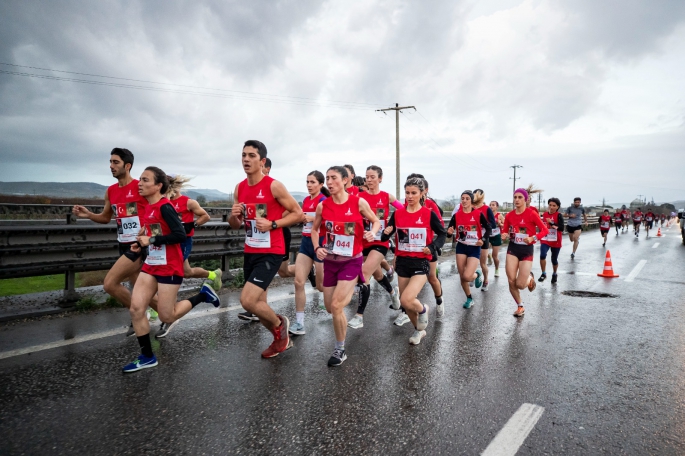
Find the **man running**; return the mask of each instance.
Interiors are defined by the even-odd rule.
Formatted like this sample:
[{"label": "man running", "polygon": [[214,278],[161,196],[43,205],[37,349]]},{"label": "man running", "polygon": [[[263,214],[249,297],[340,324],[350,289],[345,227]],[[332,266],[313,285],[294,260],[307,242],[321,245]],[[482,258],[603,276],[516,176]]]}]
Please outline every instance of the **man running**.
[{"label": "man running", "polygon": [[[573,243],[573,250],[571,256],[573,260],[578,247],[580,235],[582,231],[582,225],[587,226],[587,216],[584,207],[581,206],[581,198],[577,196],[574,200],[573,205],[568,207],[565,213],[568,217],[567,226],[567,231],[569,236],[569,240]],[[582,215],[583,221],[580,220]]]},{"label": "man running", "polygon": [[599,217],[600,233],[603,239],[603,247],[606,247],[607,236],[610,229],[612,219],[609,213],[609,209],[604,209],[603,214]]},{"label": "man running", "polygon": [[[274,338],[272,344],[262,352],[262,357],[269,358],[276,356],[292,346],[288,333],[289,323],[287,317],[277,315],[267,303],[267,288],[279,269],[285,249],[285,245],[282,227],[296,224],[304,217],[301,208],[282,183],[262,173],[262,168],[266,161],[267,151],[265,144],[255,140],[247,140],[242,151],[242,165],[247,177],[235,187],[234,193],[235,201],[228,222],[232,229],[238,229],[244,224],[246,233],[244,249],[244,276],[246,281],[241,293],[241,304],[245,310],[257,316],[264,327],[271,332]],[[288,211],[288,215],[283,217],[284,211]]]},{"label": "man running", "polygon": [[[119,182],[110,186],[105,193],[103,211],[98,214],[94,214],[83,206],[75,205],[72,210],[73,214],[80,218],[85,218],[100,224],[107,224],[115,217],[117,225],[118,244],[120,257],[112,267],[105,277],[103,287],[106,292],[127,308],[131,306],[131,291],[121,283],[128,280],[132,289],[142,266],[141,252],[131,252],[131,245],[135,243],[141,227],[140,219],[148,203],[146,199],[139,194],[138,180],[131,177],[130,173],[134,160],[134,156],[130,150],[122,148],[113,148],[110,155],[110,169],[113,177]],[[134,334],[132,322],[126,336],[130,336]],[[157,306],[154,301],[153,307]]]},{"label": "man running", "polygon": [[618,230],[622,229],[623,225],[624,225],[623,220],[623,216],[622,212],[618,209],[616,209],[616,211],[613,216],[614,220],[614,224],[616,232],[617,237],[621,231]]},{"label": "man running", "polygon": [[651,209],[647,209],[649,210],[644,214],[644,222],[646,234],[646,238],[649,238],[649,230],[653,228],[654,220],[655,216]]},{"label": "man running", "polygon": [[638,208],[637,210],[633,212],[632,217],[635,236],[636,238],[639,237],[639,232],[643,217],[643,213],[641,212],[641,208]]}]

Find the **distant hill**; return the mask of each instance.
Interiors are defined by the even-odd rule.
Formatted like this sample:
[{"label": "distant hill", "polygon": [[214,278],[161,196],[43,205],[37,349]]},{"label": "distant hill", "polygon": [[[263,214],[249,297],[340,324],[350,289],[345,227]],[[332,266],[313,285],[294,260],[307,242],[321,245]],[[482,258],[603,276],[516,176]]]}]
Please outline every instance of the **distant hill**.
[{"label": "distant hill", "polygon": [[103,199],[107,187],[99,184],[86,182],[74,182],[70,183],[54,182],[0,182],[0,193],[11,195],[39,195],[51,197],[91,198]]},{"label": "distant hill", "polygon": [[183,191],[183,195],[184,194],[192,199],[196,199],[201,195],[205,197],[206,201],[210,202],[213,201],[224,201],[232,199],[232,195],[213,189],[196,189],[188,189]]}]

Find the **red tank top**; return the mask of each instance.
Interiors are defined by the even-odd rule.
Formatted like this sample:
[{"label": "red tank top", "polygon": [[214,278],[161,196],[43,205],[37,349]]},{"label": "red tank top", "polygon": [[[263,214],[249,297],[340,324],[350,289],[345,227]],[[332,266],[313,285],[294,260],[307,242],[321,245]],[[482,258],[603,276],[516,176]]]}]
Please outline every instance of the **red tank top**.
[{"label": "red tank top", "polygon": [[611,220],[611,216],[607,215],[603,215],[601,216],[600,217],[600,229],[603,230],[608,230],[610,227]]},{"label": "red tank top", "polygon": [[455,214],[456,233],[458,242],[467,245],[476,245],[477,241],[482,239],[482,227],[480,222],[481,210],[477,209],[472,209],[470,213],[465,213],[461,207]]},{"label": "red tank top", "polygon": [[281,219],[285,208],[276,200],[271,191],[271,183],[275,180],[268,176],[263,176],[259,183],[252,186],[248,185],[247,178],[238,185],[238,202],[245,204],[245,227],[246,235],[244,253],[276,254],[282,255],[285,250],[285,245],[282,227],[262,233],[256,229],[256,218],[264,218],[273,221]]},{"label": "red tank top", "polygon": [[412,213],[408,212],[406,208],[396,210],[394,213],[396,232],[396,255],[406,257],[421,258],[429,260],[432,259],[432,254],[424,254],[423,249],[432,243],[434,234],[430,224],[432,212],[429,208],[423,206],[416,212]]},{"label": "red tank top", "polygon": [[322,224],[320,232],[320,239],[325,240],[319,244],[324,246],[330,254],[339,255],[345,257],[353,257],[361,253],[363,249],[362,239],[364,230],[363,223],[363,218],[359,210],[359,197],[349,195],[347,201],[342,204],[336,204],[332,198],[328,198],[322,202]]},{"label": "red tank top", "polygon": [[622,218],[623,216],[621,212],[616,212],[614,215],[614,219],[615,223],[622,222]]},{"label": "red tank top", "polygon": [[[389,217],[389,194],[381,190],[378,194],[372,195],[367,192],[360,192],[359,197],[367,201],[371,209],[376,215],[380,222],[381,226],[372,243],[363,239],[363,247],[366,248],[373,245],[377,245],[389,247],[389,241],[383,243],[381,240],[382,231],[386,228]],[[364,218],[364,231],[370,231],[372,226],[371,222]]]},{"label": "red tank top", "polygon": [[[183,262],[184,262],[180,244],[171,244],[158,246],[150,245],[148,249],[149,253],[142,267],[142,271],[152,275],[169,276],[184,276]],[[145,230],[147,236],[166,235],[170,234],[171,230],[161,214],[161,205],[170,204],[169,199],[163,198],[155,204],[147,205],[142,219]]]},{"label": "red tank top", "polygon": [[442,218],[442,216],[438,207],[436,203],[430,199],[427,198],[424,203],[424,206],[427,207],[437,215],[440,220],[441,223],[444,227],[444,222]]},{"label": "red tank top", "polygon": [[[184,195],[179,195],[176,199],[170,200],[171,203],[178,215],[181,222],[185,224],[194,222],[194,213],[188,209],[187,205],[190,198]],[[191,238],[194,234],[194,228],[186,235]]]},{"label": "red tank top", "polygon": [[121,187],[117,184],[110,185],[107,191],[112,210],[116,218],[118,242],[123,243],[134,243],[141,227],[140,217],[144,212],[145,208],[148,204],[147,200],[138,193],[138,180],[134,179],[125,186]]},{"label": "red tank top", "polygon": [[558,248],[562,246],[562,234],[556,229],[552,228],[552,226],[559,226],[559,218],[560,214],[558,210],[554,214],[550,214],[547,210],[541,217],[545,226],[549,229],[548,234],[544,237],[540,238],[540,243],[548,245],[551,247]]},{"label": "red tank top", "polygon": [[[315,217],[316,213],[316,209],[319,203],[326,199],[326,196],[320,193],[318,196],[313,199],[309,196],[303,200],[302,209],[305,215]],[[309,222],[304,224],[302,232],[302,236],[311,237],[311,233],[313,222]]]},{"label": "red tank top", "polygon": [[354,196],[358,196],[360,193],[359,188],[353,185],[346,189],[346,191],[347,193]]}]

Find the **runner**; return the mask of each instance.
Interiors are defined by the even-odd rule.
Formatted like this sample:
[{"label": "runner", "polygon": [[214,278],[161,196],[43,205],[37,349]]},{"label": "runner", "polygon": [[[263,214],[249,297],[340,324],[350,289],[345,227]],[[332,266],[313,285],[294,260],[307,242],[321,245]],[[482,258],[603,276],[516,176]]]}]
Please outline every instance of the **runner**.
[{"label": "runner", "polygon": [[[364,262],[363,267],[364,283],[359,284],[359,296],[357,314],[346,324],[353,329],[363,328],[363,315],[369,299],[371,290],[370,283],[371,276],[389,293],[392,300],[391,308],[396,310],[400,308],[399,290],[393,287],[380,268],[380,264],[387,254],[389,247],[389,242],[380,240],[390,215],[390,205],[393,205],[396,209],[405,207],[396,200],[395,196],[379,189],[384,174],[380,167],[372,165],[366,169],[366,181],[369,191],[360,193],[359,197],[365,200],[380,222],[380,228],[375,238],[371,241],[362,240]],[[371,231],[371,222],[364,218],[364,231]]]},{"label": "runner", "polygon": [[660,213],[660,226],[663,227],[666,220],[666,214],[662,213],[661,215]]},{"label": "runner", "polygon": [[610,229],[612,218],[609,213],[609,209],[604,209],[603,214],[599,218],[600,233],[604,241],[603,243],[603,247],[606,247],[607,236]]},{"label": "runner", "polygon": [[622,209],[621,213],[623,217],[622,229],[622,233],[628,230],[628,226],[631,219],[631,214],[629,210],[627,209],[625,205],[622,205]]},{"label": "runner", "polygon": [[[436,303],[436,315],[440,318],[444,312],[443,297],[441,282],[438,276],[438,258],[442,252],[439,248],[433,255],[429,263],[430,269],[428,280],[433,292]],[[437,215],[444,228],[443,212],[436,202],[429,195],[429,184],[427,180],[421,176],[424,179],[425,189],[424,193],[425,197],[424,205]]]},{"label": "runner", "polygon": [[616,235],[618,236],[624,224],[623,221],[623,215],[621,211],[617,207],[616,211],[613,216]]},{"label": "runner", "polygon": [[[483,190],[477,189],[473,191],[474,197],[473,205],[475,209],[483,213],[491,228],[491,233],[499,229],[493,212],[489,205],[485,205],[485,196]],[[482,239],[483,243],[481,249],[486,252],[481,252],[480,259],[481,270],[483,275],[483,282],[480,290],[484,292],[488,290],[488,278],[489,270],[487,266],[487,253],[489,252],[490,242],[490,237],[484,236],[485,232],[484,226],[482,229],[483,235]]]},{"label": "runner", "polygon": [[[534,243],[538,240],[538,236],[545,237],[549,232],[546,226],[535,212],[526,207],[525,203],[528,199],[528,195],[525,189],[516,189],[513,197],[514,209],[506,215],[502,235],[503,239],[510,238],[507,253],[506,270],[510,291],[517,305],[517,310],[512,314],[516,317],[522,317],[525,311],[520,293],[521,290],[527,287],[532,292],[536,286],[534,277],[531,271],[534,251]],[[536,235],[536,229],[540,232]]]},{"label": "runner", "polygon": [[354,186],[353,182],[356,176],[353,166],[349,164],[344,165],[347,171],[349,180],[347,183],[345,189],[350,195],[358,196],[359,192],[359,187]]},{"label": "runner", "polygon": [[[345,191],[349,178],[345,167],[333,166],[326,172],[326,184],[332,195],[317,207],[311,235],[313,246],[318,258],[324,262],[324,303],[327,311],[332,314],[336,341],[335,348],[327,366],[339,366],[346,360],[345,343],[347,324],[344,309],[351,299],[356,283],[365,279],[362,270],[363,263],[362,246],[363,238],[368,242],[373,241],[380,228],[380,223],[366,201]],[[363,217],[371,222],[371,231],[364,231]]]},{"label": "runner", "polygon": [[[106,292],[128,309],[131,305],[131,291],[121,283],[128,281],[132,290],[142,265],[140,252],[132,252],[131,249],[141,228],[140,219],[147,205],[147,200],[138,193],[138,180],[131,177],[130,173],[134,160],[134,155],[128,149],[120,148],[113,148],[110,154],[110,170],[113,176],[119,182],[110,186],[105,193],[103,211],[96,215],[83,206],[77,205],[73,206],[72,213],[79,218],[85,218],[100,224],[108,224],[114,215],[116,220],[118,237],[119,258],[109,271],[105,277],[103,287]],[[133,322],[126,333],[127,337],[134,334]],[[152,301],[151,307],[156,310],[156,302]]]},{"label": "runner", "polygon": [[651,209],[649,207],[644,215],[644,222],[646,234],[646,238],[649,238],[649,230],[653,228],[654,220],[655,216]]},{"label": "runner", "polygon": [[[301,209],[282,183],[262,174],[262,167],[266,160],[267,150],[265,144],[255,140],[247,140],[242,150],[242,165],[247,177],[235,187],[234,195],[235,201],[228,222],[232,229],[238,229],[244,223],[246,233],[244,251],[244,270],[245,284],[242,289],[240,301],[245,310],[257,316],[264,327],[273,334],[274,339],[271,345],[261,353],[263,358],[271,358],[293,346],[289,334],[289,319],[275,313],[267,303],[267,289],[282,263],[285,245],[282,227],[292,225],[302,220],[303,214]],[[288,211],[288,215],[283,218],[284,211]]]},{"label": "runner", "polygon": [[501,231],[504,221],[504,216],[498,212],[499,208],[499,203],[496,201],[490,201],[490,207],[494,214],[498,226],[492,230],[492,237],[490,238],[490,242],[492,250],[492,254],[489,257],[489,263],[487,264],[491,264],[490,259],[491,259],[495,267],[494,277],[499,277],[499,267],[500,263],[499,256],[500,247],[502,244]]},{"label": "runner", "polygon": [[548,229],[548,234],[540,239],[540,264],[542,272],[537,282],[542,282],[547,278],[546,269],[546,259],[548,251],[551,250],[551,260],[553,267],[553,272],[551,281],[552,285],[557,283],[558,257],[562,244],[564,225],[564,220],[563,215],[558,211],[561,205],[559,199],[553,197],[548,200],[548,210],[541,216],[542,220]]},{"label": "runner", "polygon": [[[575,197],[573,203],[573,205],[568,207],[565,212],[568,217],[567,230],[569,236],[569,240],[573,243],[573,250],[571,255],[571,259],[575,259],[575,254],[578,247],[580,235],[582,231],[582,226],[583,222],[587,227],[587,216],[584,207],[581,206],[581,197]],[[581,221],[581,216],[582,214],[583,221]]]},{"label": "runner", "polygon": [[430,267],[429,262],[433,255],[444,245],[446,233],[439,217],[427,207],[421,205],[421,201],[424,190],[424,180],[420,178],[411,178],[405,184],[405,196],[407,203],[407,208],[398,208],[390,218],[388,225],[383,232],[382,239],[387,240],[396,230],[397,260],[397,271],[401,305],[405,310],[415,329],[408,342],[413,345],[418,345],[425,335],[428,322],[429,308],[418,300],[418,296],[426,282]]},{"label": "runner", "polygon": [[201,302],[210,302],[217,308],[220,303],[219,298],[209,284],[204,285],[199,293],[188,300],[177,302],[177,294],[183,279],[183,254],[180,246],[186,239],[186,232],[175,210],[167,198],[163,196],[168,190],[168,178],[160,168],[150,166],[146,168],[139,180],[139,194],[147,199],[148,204],[142,216],[142,229],[131,248],[131,252],[142,253],[143,248],[147,247],[147,254],[140,274],[133,289],[130,308],[130,314],[142,353],[132,362],[123,367],[123,372],[128,373],[156,366],[158,362],[152,350],[149,322],[146,317],[146,309],[157,294],[157,307],[160,320],[169,325],[176,321]]},{"label": "runner", "polygon": [[541,189],[537,189],[535,188],[533,183],[532,183],[525,189],[528,193],[528,198],[526,202],[526,207],[529,207],[540,216],[539,210],[536,206],[532,204],[532,198],[534,194],[538,194],[543,192],[545,190]]},{"label": "runner", "polygon": [[469,282],[475,281],[476,288],[480,288],[483,283],[483,274],[479,267],[482,247],[484,243],[483,239],[488,239],[491,235],[491,229],[485,214],[473,207],[474,193],[466,189],[461,195],[461,205],[459,209],[452,217],[449,223],[447,233],[450,236],[454,235],[456,263],[460,278],[462,288],[466,296],[466,300],[462,307],[469,309],[473,304],[473,299],[470,290]]},{"label": "runner", "polygon": [[309,196],[303,200],[302,208],[304,215],[304,225],[302,231],[302,236],[300,248],[296,258],[294,284],[295,288],[296,322],[289,327],[290,334],[297,335],[305,335],[304,319],[305,313],[306,296],[304,287],[308,274],[311,278],[313,267],[316,269],[315,282],[311,285],[323,293],[323,263],[317,257],[312,244],[311,235],[312,228],[316,213],[316,209],[320,203],[330,196],[330,192],[324,185],[324,175],[319,171],[315,170],[308,174],[306,183]]},{"label": "runner", "polygon": [[633,212],[632,217],[635,236],[637,238],[639,235],[640,226],[642,222],[643,215],[641,211],[641,208],[638,208],[637,210]]}]

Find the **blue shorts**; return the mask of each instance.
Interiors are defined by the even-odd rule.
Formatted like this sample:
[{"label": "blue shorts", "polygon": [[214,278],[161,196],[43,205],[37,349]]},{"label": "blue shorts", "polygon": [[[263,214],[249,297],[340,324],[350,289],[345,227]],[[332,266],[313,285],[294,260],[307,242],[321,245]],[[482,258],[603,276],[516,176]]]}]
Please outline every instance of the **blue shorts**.
[{"label": "blue shorts", "polygon": [[187,236],[185,241],[179,244],[181,248],[181,250],[183,254],[183,259],[184,261],[188,259],[191,253],[192,249],[193,241],[193,237],[191,236]]},{"label": "blue shorts", "polygon": [[318,259],[314,250],[312,241],[310,236],[302,236],[301,240],[301,244],[298,253],[301,253],[307,256],[316,262],[321,263],[322,261]]},{"label": "blue shorts", "polygon": [[472,246],[466,245],[460,242],[456,242],[455,254],[467,255],[467,258],[471,257],[479,259],[481,251],[481,246]]}]

